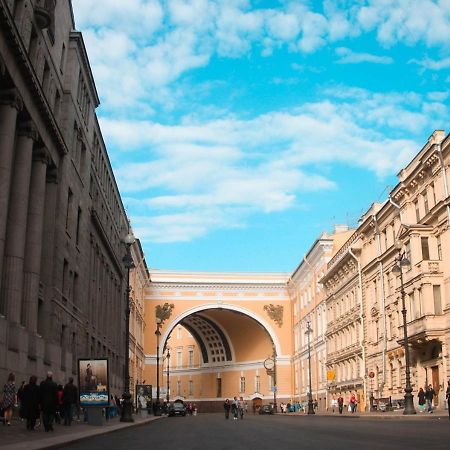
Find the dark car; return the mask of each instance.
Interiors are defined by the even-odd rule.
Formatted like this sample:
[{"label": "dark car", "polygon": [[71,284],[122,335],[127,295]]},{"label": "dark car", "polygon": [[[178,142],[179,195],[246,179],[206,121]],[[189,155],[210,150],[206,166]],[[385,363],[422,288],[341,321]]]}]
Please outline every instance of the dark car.
[{"label": "dark car", "polygon": [[178,415],[185,416],[186,414],[186,408],[184,404],[179,402],[174,402],[176,403],[171,403],[168,408],[168,416],[174,416]]},{"label": "dark car", "polygon": [[259,414],[274,414],[273,406],[271,405],[269,405],[265,404],[267,405],[262,405],[259,410]]}]

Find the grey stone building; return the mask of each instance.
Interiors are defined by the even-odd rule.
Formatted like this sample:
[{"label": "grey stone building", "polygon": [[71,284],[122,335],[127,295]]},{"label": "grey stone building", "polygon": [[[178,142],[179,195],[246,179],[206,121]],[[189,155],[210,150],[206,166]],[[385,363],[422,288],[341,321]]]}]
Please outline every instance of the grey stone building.
[{"label": "grey stone building", "polygon": [[70,0],[0,0],[0,383],[13,370],[19,382],[34,374],[41,378],[47,370],[53,370],[56,380],[63,382],[76,373],[76,362],[79,357],[109,357],[112,390],[119,393],[123,387],[126,280],[122,258],[125,252],[122,240],[127,233],[128,222],[109,161],[95,112],[99,101],[81,33],[75,30],[72,7]]}]

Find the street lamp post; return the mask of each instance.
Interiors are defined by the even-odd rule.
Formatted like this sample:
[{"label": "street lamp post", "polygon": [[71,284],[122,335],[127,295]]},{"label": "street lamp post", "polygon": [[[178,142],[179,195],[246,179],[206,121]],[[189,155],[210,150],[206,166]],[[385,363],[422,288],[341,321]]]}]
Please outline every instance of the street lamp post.
[{"label": "street lamp post", "polygon": [[167,404],[169,403],[170,399],[170,393],[169,395],[170,389],[170,349],[171,348],[167,347],[167,389],[166,396]]},{"label": "street lamp post", "polygon": [[311,367],[311,363],[310,342],[310,335],[312,331],[309,320],[307,323],[307,328],[305,334],[307,334],[308,340],[308,349],[309,379],[309,383],[308,404],[308,410],[307,414],[315,414],[312,396],[312,386]]},{"label": "street lamp post", "polygon": [[124,392],[122,396],[123,400],[120,422],[133,422],[132,411],[132,406],[130,390],[129,352],[129,332],[130,310],[130,294],[131,290],[130,283],[130,271],[134,266],[134,265],[131,253],[131,246],[135,243],[135,238],[131,232],[129,232],[123,241],[126,246],[126,253],[122,260],[127,271],[126,305],[125,314],[125,355],[124,378]]},{"label": "street lamp post", "polygon": [[409,267],[412,263],[407,259],[405,251],[402,251],[402,243],[398,241],[395,244],[398,251],[398,255],[395,259],[396,263],[393,268],[392,272],[400,275],[400,289],[402,304],[403,327],[404,341],[406,379],[405,394],[405,406],[403,414],[406,415],[411,415],[416,414],[414,406],[411,383],[410,376],[410,357],[408,341],[407,320],[406,313],[404,284],[403,279],[403,267]]},{"label": "street lamp post", "polygon": [[274,345],[273,348],[273,362],[274,360],[273,369],[273,412],[276,413],[277,411],[277,381],[276,362],[277,355],[276,353],[276,349]]},{"label": "street lamp post", "polygon": [[159,374],[160,370],[159,363],[159,339],[161,334],[160,330],[161,324],[161,320],[160,318],[156,318],[157,329],[156,329],[155,333],[157,341],[156,351],[156,368],[157,390],[157,395],[154,414],[157,416],[161,416],[160,397],[160,383]]}]

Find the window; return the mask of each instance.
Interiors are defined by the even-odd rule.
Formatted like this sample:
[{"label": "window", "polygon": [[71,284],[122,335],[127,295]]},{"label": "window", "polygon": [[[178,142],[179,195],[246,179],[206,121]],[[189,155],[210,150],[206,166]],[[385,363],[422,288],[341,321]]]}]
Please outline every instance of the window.
[{"label": "window", "polygon": [[177,338],[178,340],[182,338],[181,327],[178,327],[177,330]]},{"label": "window", "polygon": [[60,66],[60,70],[62,74],[63,72],[64,64],[65,60],[66,48],[64,42],[62,45],[61,55]]},{"label": "window", "polygon": [[428,260],[430,259],[429,248],[428,237],[421,237],[421,241],[422,257],[423,260]]},{"label": "window", "polygon": [[73,198],[73,194],[70,188],[68,190],[67,200],[66,219],[66,231],[69,232],[70,222],[70,215],[72,207]]},{"label": "window", "polygon": [[[260,382],[260,377],[258,374],[255,378],[255,392],[259,393],[261,389]],[[298,373],[297,374],[298,376]]]},{"label": "window", "polygon": [[411,265],[412,265],[411,250],[411,245],[409,240],[405,245],[405,257],[410,261]]},{"label": "window", "polygon": [[245,393],[245,377],[241,376],[240,379],[240,391],[241,393]]},{"label": "window", "polygon": [[444,312],[442,310],[441,291],[441,286],[439,285],[433,285],[433,289],[434,307],[434,311],[435,315],[440,315]]},{"label": "window", "polygon": [[76,244],[78,245],[79,243],[80,231],[81,217],[82,211],[80,207],[78,207],[77,219],[76,232]]},{"label": "window", "polygon": [[175,395],[180,396],[181,394],[181,380],[177,380],[176,390],[177,394]]},{"label": "window", "polygon": [[419,204],[418,200],[415,200],[414,203],[414,204],[416,219],[417,224],[420,220],[420,215]]},{"label": "window", "polygon": [[193,366],[194,362],[194,351],[193,349],[189,349],[188,352],[188,366],[191,367]]},{"label": "window", "polygon": [[188,394],[189,396],[193,396],[193,380],[189,380],[188,387]]},{"label": "window", "polygon": [[411,321],[416,319],[416,309],[415,302],[414,293],[410,293],[412,294],[408,294],[410,318]]},{"label": "window", "polygon": [[177,367],[182,367],[182,351],[183,350],[179,349],[177,351]]},{"label": "window", "polygon": [[422,194],[423,202],[424,206],[425,214],[428,214],[429,210],[429,208],[427,192],[426,191]]},{"label": "window", "polygon": [[434,183],[435,182],[431,183],[430,187],[433,201],[433,205],[436,205],[437,201],[436,203],[436,198],[435,187]]},{"label": "window", "polygon": [[62,293],[64,297],[67,296],[68,287],[69,277],[69,268],[68,261],[64,259],[63,265],[62,284]]},{"label": "window", "polygon": [[436,237],[437,243],[438,260],[442,260],[442,248],[441,237],[440,235]]}]

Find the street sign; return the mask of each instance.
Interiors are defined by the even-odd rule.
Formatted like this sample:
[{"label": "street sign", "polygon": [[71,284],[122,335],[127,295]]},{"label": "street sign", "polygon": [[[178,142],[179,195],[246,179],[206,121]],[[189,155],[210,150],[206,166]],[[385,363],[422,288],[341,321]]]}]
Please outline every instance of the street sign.
[{"label": "street sign", "polygon": [[275,386],[272,387],[272,392],[277,392],[277,387]]}]

